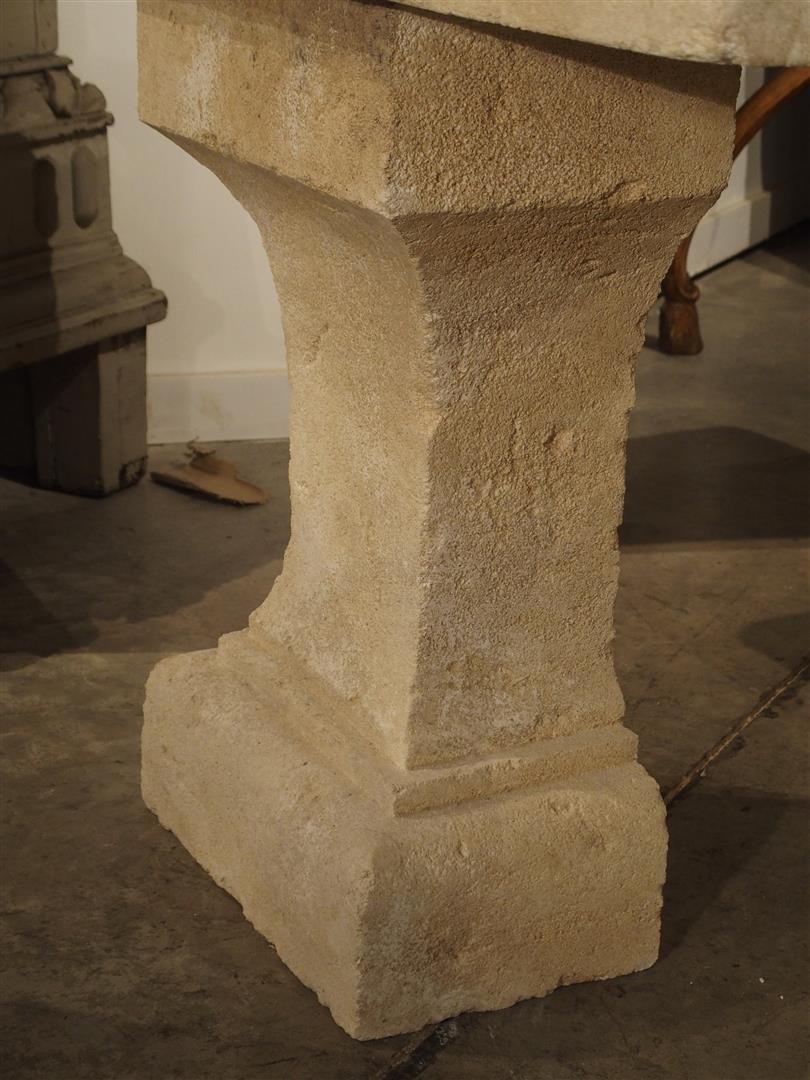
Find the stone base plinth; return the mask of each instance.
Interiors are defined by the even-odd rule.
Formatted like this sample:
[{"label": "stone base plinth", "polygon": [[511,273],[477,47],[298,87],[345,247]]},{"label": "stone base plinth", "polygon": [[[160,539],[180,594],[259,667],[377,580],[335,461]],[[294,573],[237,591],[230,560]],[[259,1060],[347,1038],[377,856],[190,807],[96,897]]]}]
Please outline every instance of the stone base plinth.
[{"label": "stone base plinth", "polygon": [[[500,1008],[568,983],[615,976],[647,967],[656,961],[666,842],[663,807],[656,785],[633,759],[634,738],[620,727],[575,737],[567,747],[537,748],[502,758],[432,769],[399,770],[352,729],[351,709],[282,650],[244,633],[225,638],[219,650],[181,656],[160,663],[149,680],[143,741],[143,794],[148,805],[222,887],[240,901],[247,917],[352,1036],[365,1039],[402,1033],[462,1012]],[[582,740],[590,737],[595,770],[581,773]]]}]

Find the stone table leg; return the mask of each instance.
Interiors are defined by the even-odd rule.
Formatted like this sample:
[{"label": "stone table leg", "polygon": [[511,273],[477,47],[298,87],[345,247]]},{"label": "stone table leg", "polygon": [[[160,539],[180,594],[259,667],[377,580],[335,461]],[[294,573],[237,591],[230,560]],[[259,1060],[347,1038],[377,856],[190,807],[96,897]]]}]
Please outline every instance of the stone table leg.
[{"label": "stone table leg", "polygon": [[292,537],[280,579],[246,631],[223,638],[218,648],[159,664],[149,682],[143,743],[144,798],[354,1037],[399,1033],[462,1011],[502,1007],[562,984],[640,970],[656,960],[666,841],[663,807],[656,785],[637,762],[610,656],[627,419],[644,320],[674,249],[721,191],[729,172],[736,70],[657,59],[346,0],[309,4],[175,1],[142,4],[140,27],[142,114],[219,174],[255,218],[265,238],[281,300],[292,385]]}]

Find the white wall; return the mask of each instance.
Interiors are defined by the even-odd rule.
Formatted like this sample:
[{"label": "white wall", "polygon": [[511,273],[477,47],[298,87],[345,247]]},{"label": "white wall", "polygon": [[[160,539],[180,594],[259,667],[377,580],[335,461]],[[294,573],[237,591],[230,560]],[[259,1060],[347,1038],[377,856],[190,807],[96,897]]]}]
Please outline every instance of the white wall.
[{"label": "white wall", "polygon": [[[280,314],[268,264],[254,223],[214,176],[137,118],[136,0],[59,0],[60,52],[73,58],[76,75],[101,87],[117,122],[109,131],[114,223],[126,253],[142,264],[169,299],[169,318],[148,330],[150,442],[281,437],[287,434],[288,392]],[[760,134],[736,163],[728,189],[699,227],[691,248],[690,268],[694,274],[729,258],[810,213],[810,143],[800,121],[810,118],[809,100],[789,107],[789,115],[775,118],[766,130],[766,150]],[[742,99],[763,83],[763,69],[747,69],[743,74]]]},{"label": "white wall", "polygon": [[73,72],[84,81],[96,83],[103,91],[116,122],[109,131],[114,226],[126,253],[144,266],[169,301],[168,319],[148,329],[149,435],[151,442],[279,437],[287,434],[288,394],[280,314],[267,259],[254,222],[218,180],[165,137],[138,121],[137,113],[136,0],[59,0],[59,52],[73,58]]}]

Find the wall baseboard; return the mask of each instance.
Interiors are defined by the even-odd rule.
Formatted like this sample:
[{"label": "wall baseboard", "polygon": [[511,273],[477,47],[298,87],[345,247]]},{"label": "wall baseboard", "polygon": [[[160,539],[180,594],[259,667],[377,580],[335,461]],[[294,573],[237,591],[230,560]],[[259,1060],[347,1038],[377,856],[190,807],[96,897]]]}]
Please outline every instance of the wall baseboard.
[{"label": "wall baseboard", "polygon": [[710,210],[697,228],[691,245],[688,265],[690,274],[696,275],[737,255],[796,223],[810,215],[810,177],[798,176],[772,190],[753,192],[746,197]]},{"label": "wall baseboard", "polygon": [[150,374],[148,378],[148,440],[150,444],[185,442],[195,439],[202,441],[217,441],[288,438],[289,386],[285,370],[270,370],[265,372]]}]

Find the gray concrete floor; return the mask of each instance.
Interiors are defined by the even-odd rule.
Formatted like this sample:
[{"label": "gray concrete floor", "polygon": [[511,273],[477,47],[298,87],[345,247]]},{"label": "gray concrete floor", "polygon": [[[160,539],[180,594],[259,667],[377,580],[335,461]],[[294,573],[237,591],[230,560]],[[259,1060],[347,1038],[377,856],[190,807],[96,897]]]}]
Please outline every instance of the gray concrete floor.
[{"label": "gray concrete floor", "polygon": [[[144,679],[155,661],[167,653],[211,646],[222,632],[242,627],[278,572],[289,526],[285,444],[240,444],[226,451],[273,492],[267,507],[238,511],[145,483],[107,501],[89,502],[0,481],[2,605],[0,652],[3,771],[2,1069],[5,1077],[62,1080],[292,1080],[426,1077],[430,1080],[565,1080],[582,1077],[627,1080],[800,1080],[809,1068],[807,1008],[808,760],[806,682],[784,695],[670,809],[671,847],[661,960],[648,973],[569,988],[497,1013],[465,1017],[420,1035],[358,1045],[350,1040],[244,920],[236,903],[217,887],[143,807],[138,795],[138,740]],[[638,402],[632,421],[616,648],[630,725],[640,734],[643,760],[666,788],[810,650],[807,565],[808,411],[807,230],[794,232],[704,277],[701,312],[707,348],[700,358],[666,358],[647,348],[639,363]]]}]

